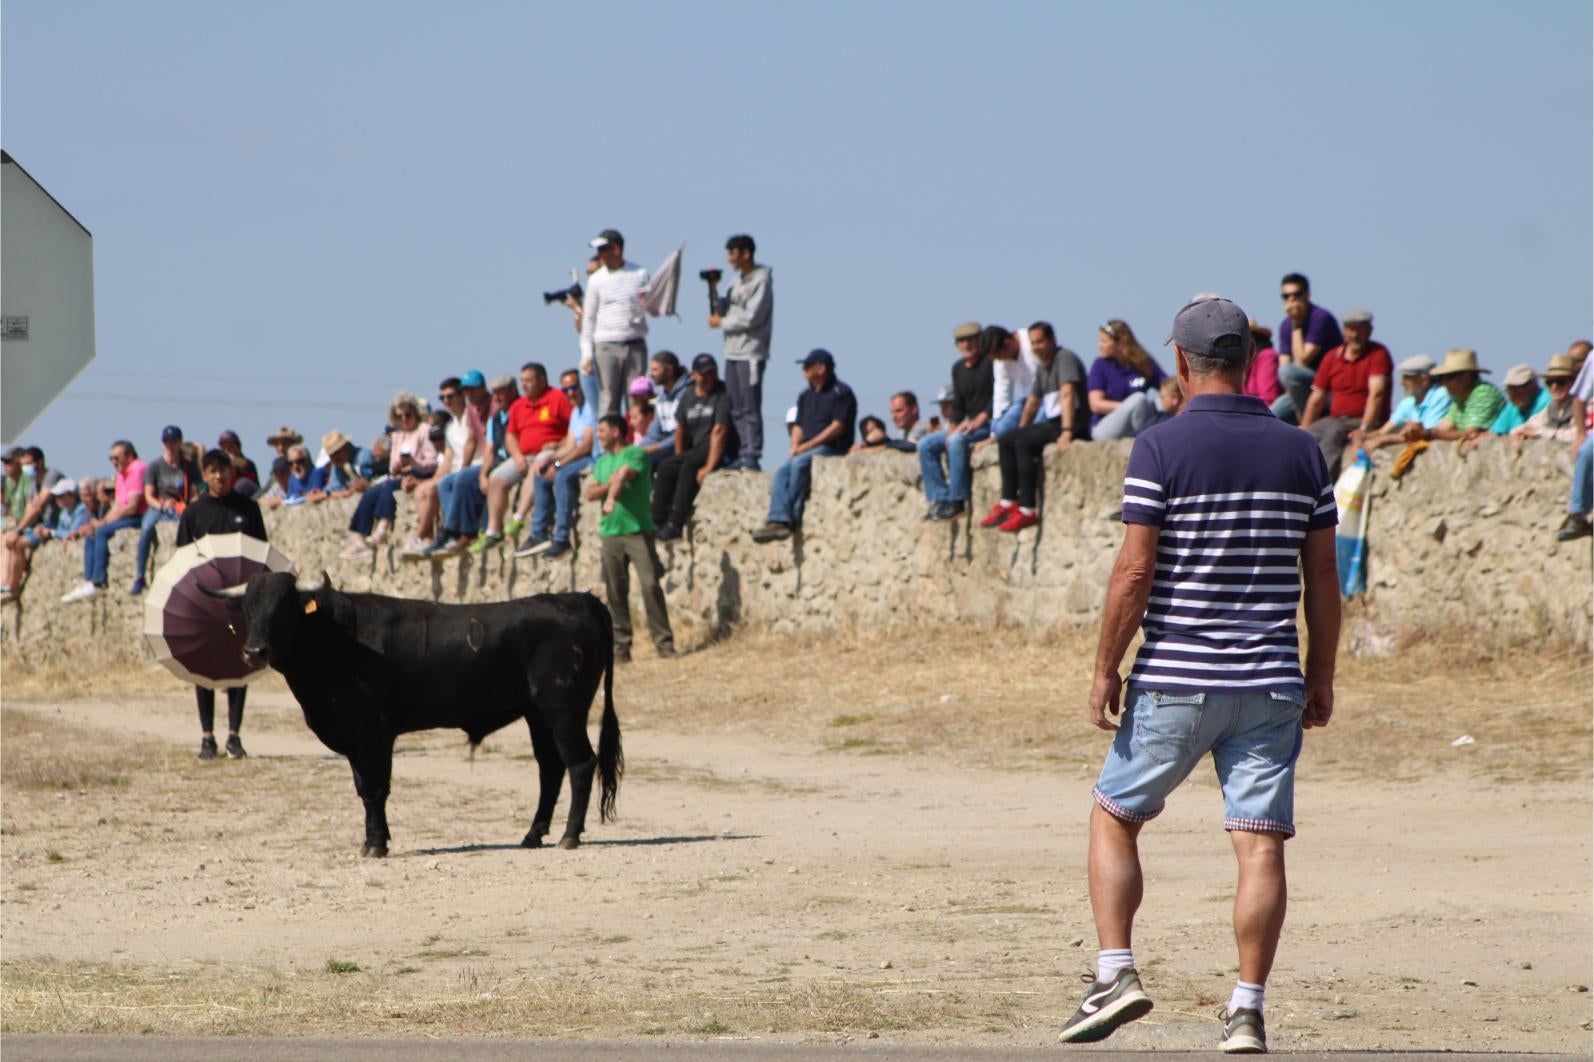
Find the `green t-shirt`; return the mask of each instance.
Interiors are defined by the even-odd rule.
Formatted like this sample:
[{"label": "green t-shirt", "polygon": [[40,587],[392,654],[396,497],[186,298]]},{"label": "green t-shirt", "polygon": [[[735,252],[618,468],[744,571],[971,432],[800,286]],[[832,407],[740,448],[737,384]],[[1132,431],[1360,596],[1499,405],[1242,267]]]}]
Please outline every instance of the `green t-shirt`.
[{"label": "green t-shirt", "polygon": [[606,453],[599,457],[594,467],[593,481],[605,485],[620,468],[629,467],[637,473],[620,491],[612,512],[603,515],[600,522],[600,536],[604,537],[653,532],[655,527],[651,514],[652,466],[648,455],[639,446],[631,445],[616,453]]},{"label": "green t-shirt", "polygon": [[1505,396],[1489,382],[1479,380],[1464,403],[1457,403],[1453,401],[1447,418],[1455,428],[1465,430],[1473,427],[1488,429],[1506,404]]}]

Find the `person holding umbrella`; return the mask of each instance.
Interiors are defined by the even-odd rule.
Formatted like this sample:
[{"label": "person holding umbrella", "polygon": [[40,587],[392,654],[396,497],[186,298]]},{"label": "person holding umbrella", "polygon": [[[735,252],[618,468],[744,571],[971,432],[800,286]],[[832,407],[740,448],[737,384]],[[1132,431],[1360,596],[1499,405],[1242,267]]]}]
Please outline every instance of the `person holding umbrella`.
[{"label": "person holding umbrella", "polygon": [[[234,490],[237,474],[230,455],[221,449],[212,449],[203,456],[201,473],[208,491],[186,508],[179,522],[175,545],[182,547],[211,534],[241,533],[265,542],[267,534],[259,504]],[[214,733],[215,690],[196,685],[196,698],[202,731],[202,741],[199,753],[200,760],[214,760],[219,753]],[[229,734],[225,748],[228,758],[244,758],[246,754],[239,737],[247,686],[228,687]]]}]

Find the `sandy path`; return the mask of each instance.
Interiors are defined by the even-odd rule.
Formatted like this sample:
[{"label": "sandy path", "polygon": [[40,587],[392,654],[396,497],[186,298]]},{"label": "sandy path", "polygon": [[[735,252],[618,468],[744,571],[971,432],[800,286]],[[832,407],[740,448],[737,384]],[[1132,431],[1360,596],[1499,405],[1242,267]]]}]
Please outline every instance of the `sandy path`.
[{"label": "sandy path", "polygon": [[[504,730],[469,764],[455,735],[431,735],[398,757],[391,806],[394,858],[360,861],[361,818],[345,765],[313,740],[285,693],[257,695],[244,731],[252,759],[213,765],[218,784],[135,808],[93,791],[37,797],[29,822],[5,812],[3,942],[6,959],[110,960],[160,967],[209,962],[308,972],[332,957],[442,986],[564,974],[624,986],[737,992],[768,983],[865,983],[883,992],[953,992],[1019,1018],[908,1031],[902,1041],[1043,1044],[1076,1003],[1076,977],[1095,957],[1082,871],[1090,775],[978,770],[924,758],[761,746],[742,738],[656,731],[622,714],[630,772],[621,790],[619,823],[589,826],[589,845],[577,853],[519,850],[536,784],[524,731]],[[1586,782],[1517,787],[1456,780],[1382,786],[1312,778],[1309,752],[1298,797],[1300,837],[1291,843],[1292,910],[1268,1002],[1276,1047],[1587,1050],[1590,982],[1590,796]],[[1113,1040],[1113,1047],[1198,1048],[1212,1044],[1216,1000],[1227,997],[1234,963],[1228,918],[1233,872],[1215,784],[1197,776],[1145,836],[1148,889],[1135,950],[1159,1010]],[[195,745],[190,697],[22,706],[109,731]],[[609,1036],[636,1035],[635,1025],[598,1030]],[[266,771],[290,784],[251,784]]]}]

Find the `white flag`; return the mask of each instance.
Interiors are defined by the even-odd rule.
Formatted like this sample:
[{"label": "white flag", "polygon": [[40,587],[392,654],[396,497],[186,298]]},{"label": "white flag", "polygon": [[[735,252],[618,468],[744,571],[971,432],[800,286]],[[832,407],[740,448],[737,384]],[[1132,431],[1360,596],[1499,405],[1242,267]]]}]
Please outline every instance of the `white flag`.
[{"label": "white flag", "polygon": [[677,316],[676,309],[684,248],[684,244],[672,253],[653,275],[642,296],[644,309],[651,316]]}]

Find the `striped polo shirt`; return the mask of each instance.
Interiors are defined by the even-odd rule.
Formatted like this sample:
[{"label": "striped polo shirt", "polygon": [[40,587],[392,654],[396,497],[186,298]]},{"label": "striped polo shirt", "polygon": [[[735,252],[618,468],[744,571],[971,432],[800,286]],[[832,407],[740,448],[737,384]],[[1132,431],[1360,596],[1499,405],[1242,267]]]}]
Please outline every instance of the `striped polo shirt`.
[{"label": "striped polo shirt", "polygon": [[650,280],[646,269],[627,261],[617,270],[602,268],[590,276],[584,300],[581,341],[582,354],[590,356],[596,343],[622,343],[644,338],[649,333],[643,299]]},{"label": "striped polo shirt", "polygon": [[1333,484],[1319,446],[1310,434],[1277,420],[1262,401],[1249,395],[1205,395],[1193,397],[1182,414],[1137,436],[1125,476],[1123,521],[1160,528],[1154,577],[1143,625],[1144,640],[1128,680],[1141,688],[1169,692],[1203,690],[1301,690],[1303,682],[1299,658],[1296,616],[1301,592],[1299,562],[1307,532],[1337,525]]}]

